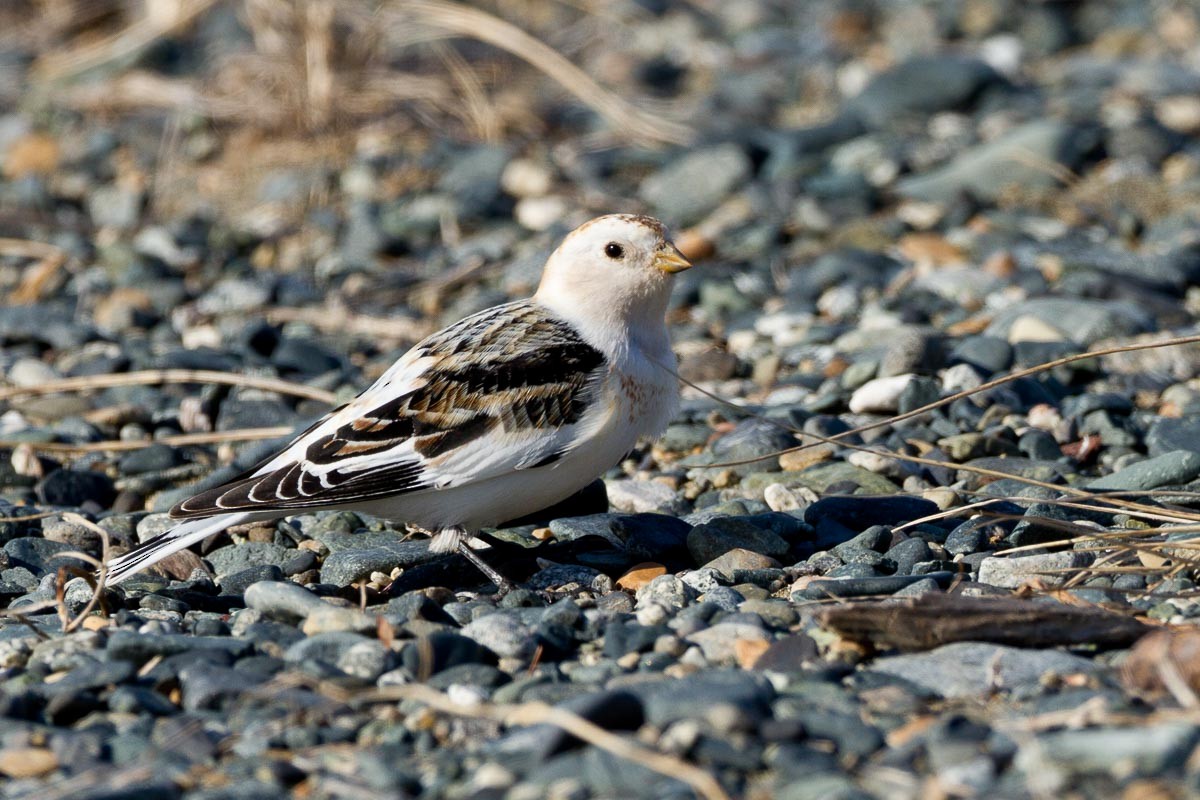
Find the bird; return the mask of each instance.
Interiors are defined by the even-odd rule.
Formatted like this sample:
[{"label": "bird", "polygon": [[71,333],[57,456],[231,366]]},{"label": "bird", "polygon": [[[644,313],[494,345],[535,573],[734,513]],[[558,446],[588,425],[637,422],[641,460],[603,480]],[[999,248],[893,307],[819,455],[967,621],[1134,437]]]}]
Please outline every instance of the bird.
[{"label": "bird", "polygon": [[273,456],[234,479],[181,501],[169,511],[180,523],[109,562],[103,575],[109,587],[231,526],[324,509],[351,510],[429,531],[431,552],[460,553],[504,592],[513,586],[469,544],[478,530],[545,509],[575,493],[617,464],[645,437],[659,436],[678,410],[679,389],[665,316],[676,274],[692,266],[659,220],[639,214],[611,214],[591,219],[568,234],[547,260],[534,295],[475,313],[419,341],[358,396],[324,415]]}]

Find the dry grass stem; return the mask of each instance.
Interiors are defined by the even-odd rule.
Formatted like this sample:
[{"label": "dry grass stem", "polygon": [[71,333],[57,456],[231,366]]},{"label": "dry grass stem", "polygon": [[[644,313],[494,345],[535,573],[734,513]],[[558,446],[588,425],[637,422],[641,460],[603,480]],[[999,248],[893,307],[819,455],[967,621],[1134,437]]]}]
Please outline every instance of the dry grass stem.
[{"label": "dry grass stem", "polygon": [[433,331],[433,325],[426,319],[393,318],[373,317],[357,313],[339,305],[325,307],[311,308],[273,307],[265,310],[266,319],[273,324],[292,322],[301,322],[311,325],[321,331],[345,333],[377,339],[416,342]]},{"label": "dry grass stem", "polygon": [[30,73],[37,80],[45,83],[66,82],[94,70],[109,67],[117,67],[130,63],[147,48],[162,38],[185,28],[216,4],[217,0],[155,0],[145,3],[145,12],[142,17],[115,34],[62,51],[51,51],[38,58]]},{"label": "dry grass stem", "polygon": [[69,618],[65,600],[65,590],[64,569],[59,569],[56,585],[56,599],[59,604],[59,613],[63,620],[63,633],[67,634],[77,629],[101,601],[110,559],[110,539],[107,531],[76,513],[68,512],[61,515],[64,520],[87,528],[98,535],[101,541],[101,557],[97,559],[77,551],[67,551],[54,554],[54,558],[75,558],[91,564],[96,570],[95,575],[84,573],[79,574],[92,586],[93,592],[85,606],[74,618]]},{"label": "dry grass stem", "polygon": [[42,443],[11,440],[0,440],[0,450],[24,446],[35,452],[74,454],[96,452],[122,452],[139,450],[157,444],[165,444],[172,447],[266,440],[286,436],[295,432],[295,428],[288,426],[191,433],[141,440],[111,440],[79,443],[47,442]]},{"label": "dry grass stem", "polygon": [[324,127],[330,121],[333,111],[335,81],[333,71],[333,30],[335,7],[331,0],[308,0],[303,4],[304,18],[304,46],[306,77],[306,108],[309,118],[308,123],[314,128]]},{"label": "dry grass stem", "polygon": [[0,402],[16,398],[40,396],[63,392],[88,391],[118,387],[166,384],[204,384],[211,383],[257,389],[333,404],[337,398],[332,392],[274,378],[253,376],[210,370],[163,369],[67,378],[31,386],[9,387],[0,387]]},{"label": "dry grass stem", "polygon": [[463,99],[464,116],[470,127],[473,135],[483,141],[499,141],[501,132],[501,123],[494,106],[490,103],[478,78],[464,58],[453,48],[441,41],[431,43],[433,49],[458,87]]},{"label": "dry grass stem", "polygon": [[446,0],[393,0],[384,7],[385,30],[407,31],[414,19],[421,24],[458,36],[476,39],[508,52],[525,61],[554,80],[609,123],[633,139],[654,142],[683,143],[690,140],[692,131],[689,127],[634,107],[615,94],[603,88],[582,70],[552,48],[515,25],[479,9]]},{"label": "dry grass stem", "polygon": [[59,247],[48,243],[10,238],[0,238],[0,257],[36,259],[36,263],[25,269],[19,284],[9,295],[9,303],[16,305],[35,303],[57,286],[61,268],[67,263],[67,254]]}]

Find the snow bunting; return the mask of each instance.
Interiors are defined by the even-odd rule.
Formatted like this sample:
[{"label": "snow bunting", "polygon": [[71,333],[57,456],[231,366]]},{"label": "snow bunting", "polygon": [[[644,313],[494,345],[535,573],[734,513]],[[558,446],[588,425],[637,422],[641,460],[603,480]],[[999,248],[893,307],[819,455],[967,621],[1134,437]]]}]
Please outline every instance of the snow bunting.
[{"label": "snow bunting", "polygon": [[596,218],[573,231],[549,258],[535,296],[476,313],[419,342],[358,397],[321,418],[276,455],[240,477],[178,503],[170,513],[184,522],[110,562],[106,583],[113,584],[232,525],[321,509],[352,509],[436,532],[430,548],[437,552],[460,552],[500,586],[505,582],[467,544],[477,530],[551,506],[573,494],[620,461],[642,436],[657,436],[677,409],[678,389],[665,319],[674,274],[691,266],[656,219],[634,215],[610,215]]}]

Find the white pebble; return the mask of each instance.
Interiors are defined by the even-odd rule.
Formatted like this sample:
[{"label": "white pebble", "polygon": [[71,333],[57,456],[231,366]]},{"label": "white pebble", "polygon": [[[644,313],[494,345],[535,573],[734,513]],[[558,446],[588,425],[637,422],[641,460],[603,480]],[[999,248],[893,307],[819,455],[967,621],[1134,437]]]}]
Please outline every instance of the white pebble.
[{"label": "white pebble", "polygon": [[778,512],[795,510],[802,507],[800,500],[789,488],[779,483],[774,483],[767,486],[764,491],[764,500],[772,511]]},{"label": "white pebble", "polygon": [[849,402],[849,410],[854,413],[893,413],[897,410],[902,393],[915,376],[911,374],[900,375],[873,379],[864,384],[854,392]]}]

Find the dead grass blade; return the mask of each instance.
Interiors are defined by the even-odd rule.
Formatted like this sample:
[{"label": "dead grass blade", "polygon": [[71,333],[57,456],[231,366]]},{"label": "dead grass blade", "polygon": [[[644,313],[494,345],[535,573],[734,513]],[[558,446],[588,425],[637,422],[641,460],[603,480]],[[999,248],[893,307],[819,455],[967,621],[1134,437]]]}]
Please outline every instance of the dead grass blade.
[{"label": "dead grass blade", "polygon": [[303,322],[323,331],[346,333],[377,339],[408,342],[416,342],[434,331],[430,320],[421,319],[372,317],[354,312],[340,305],[316,308],[273,307],[265,309],[266,320],[273,324],[292,322]]},{"label": "dead grass blade", "polygon": [[32,397],[63,392],[87,391],[117,387],[166,384],[201,384],[212,383],[258,389],[313,400],[332,405],[337,396],[328,391],[275,378],[261,377],[209,370],[164,369],[160,370],[146,370],[124,373],[113,373],[62,379],[32,386],[10,387],[0,387],[0,402],[25,397]]},{"label": "dead grass blade", "polygon": [[66,82],[97,69],[130,63],[141,53],[163,37],[184,29],[216,4],[218,0],[159,0],[145,4],[146,14],[117,33],[94,41],[85,42],[65,51],[52,51],[39,57],[32,67],[31,74],[35,80],[46,83]]},{"label": "dead grass blade", "polygon": [[414,20],[428,27],[441,30],[453,35],[475,39],[503,50],[525,61],[554,80],[609,123],[635,140],[671,143],[685,143],[690,140],[692,132],[689,127],[638,109],[615,94],[603,88],[582,70],[552,48],[515,25],[485,11],[447,0],[393,0],[385,5],[385,30],[407,31]]},{"label": "dead grass blade", "polygon": [[9,303],[16,305],[35,303],[59,285],[60,270],[67,263],[67,253],[53,244],[34,241],[8,238],[0,238],[0,257],[9,257],[29,259],[36,259],[36,263],[25,269],[19,284],[9,295]]},{"label": "dead grass blade", "polygon": [[73,454],[97,452],[122,452],[139,450],[157,444],[164,444],[174,447],[265,440],[286,436],[295,432],[295,428],[288,426],[277,426],[265,428],[257,428],[184,434],[144,440],[113,440],[79,443],[49,442],[41,443],[12,440],[0,440],[0,449],[27,447],[34,452]]},{"label": "dead grass blade", "polygon": [[[101,604],[110,558],[110,539],[107,531],[76,513],[68,512],[62,514],[64,520],[87,528],[97,534],[101,541],[101,555],[99,560],[78,551],[67,551],[55,554],[55,558],[75,558],[91,564],[96,570],[95,574],[68,568],[59,568],[56,583],[56,597],[60,617],[63,621],[63,634],[68,634],[77,629],[98,605]],[[69,571],[88,581],[93,590],[92,596],[78,615],[70,619],[65,600],[65,573]]]},{"label": "dead grass blade", "polygon": [[305,62],[306,111],[309,117],[308,122],[314,128],[324,127],[332,118],[335,83],[333,68],[333,29],[335,14],[335,4],[330,0],[308,0],[303,5],[303,31]]},{"label": "dead grass blade", "polygon": [[464,59],[455,49],[440,41],[434,41],[431,46],[457,85],[463,99],[463,114],[471,129],[473,135],[483,141],[494,142],[500,139],[501,123],[493,105],[489,103],[483,88],[475,73]]}]

